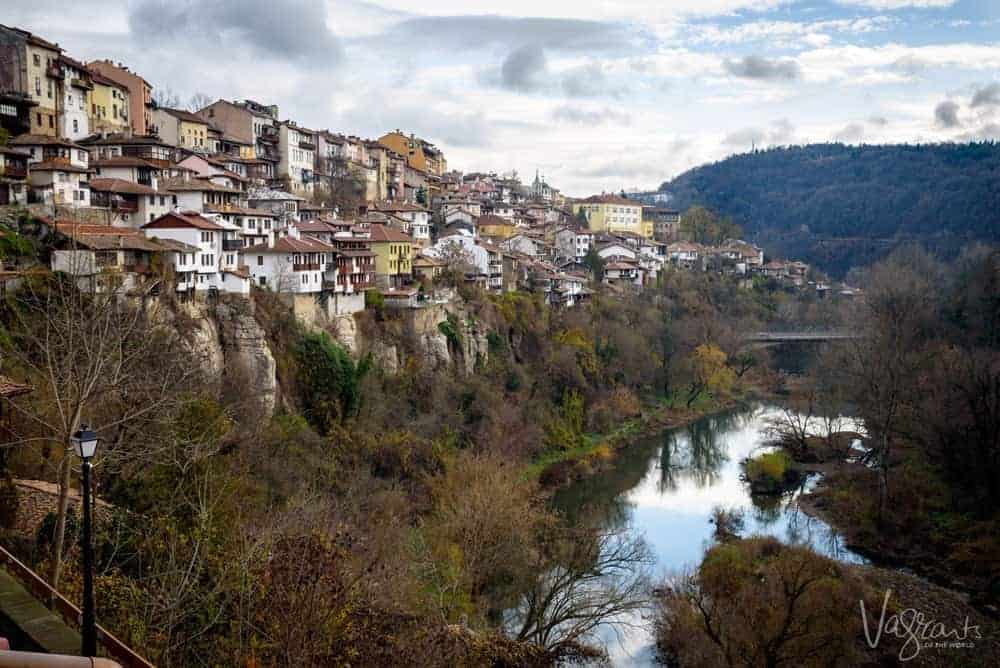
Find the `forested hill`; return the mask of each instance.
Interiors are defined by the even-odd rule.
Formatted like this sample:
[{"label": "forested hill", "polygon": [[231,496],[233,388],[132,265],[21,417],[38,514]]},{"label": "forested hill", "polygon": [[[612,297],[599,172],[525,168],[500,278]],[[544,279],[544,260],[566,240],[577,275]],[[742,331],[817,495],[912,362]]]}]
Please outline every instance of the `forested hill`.
[{"label": "forested hill", "polygon": [[952,253],[970,240],[994,241],[1000,239],[1000,142],[968,144],[852,146],[840,144],[821,144],[756,151],[695,168],[662,185],[660,190],[672,194],[671,205],[682,210],[693,204],[703,204],[735,219],[749,236],[773,253],[801,257],[838,276],[851,267],[872,262],[903,240],[917,239],[944,253]]}]

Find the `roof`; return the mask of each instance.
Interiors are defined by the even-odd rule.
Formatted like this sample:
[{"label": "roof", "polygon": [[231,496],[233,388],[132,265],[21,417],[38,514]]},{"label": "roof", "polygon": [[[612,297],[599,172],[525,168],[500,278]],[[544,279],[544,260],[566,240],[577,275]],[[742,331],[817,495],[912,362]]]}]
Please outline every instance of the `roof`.
[{"label": "roof", "polygon": [[428,208],[407,202],[400,202],[384,201],[375,204],[378,211],[391,212],[429,212]]},{"label": "roof", "polygon": [[697,244],[690,242],[686,242],[682,241],[669,244],[667,248],[669,252],[697,252],[701,250],[701,247]]},{"label": "roof", "polygon": [[181,252],[197,252],[198,248],[192,245],[184,243],[180,241],[172,239],[161,238],[154,236],[150,238],[166,250]]},{"label": "roof", "polygon": [[248,196],[249,200],[288,200],[305,201],[305,199],[285,191],[267,188],[256,188],[250,190]]},{"label": "roof", "polygon": [[500,225],[509,226],[513,226],[513,222],[507,219],[492,214],[488,214],[479,217],[477,221],[478,226]]},{"label": "roof", "polygon": [[417,255],[412,262],[413,266],[425,266],[429,267],[438,266],[445,266],[445,263],[429,256],[423,255]]},{"label": "roof", "polygon": [[315,233],[319,232],[328,233],[334,233],[337,229],[322,221],[316,220],[294,223],[293,226],[301,232],[310,232]]},{"label": "roof", "polygon": [[26,158],[30,157],[30,153],[23,151],[21,151],[3,146],[0,146],[0,154],[13,156],[18,157]]},{"label": "roof", "polygon": [[146,195],[155,195],[160,194],[157,190],[147,186],[122,179],[112,178],[95,177],[89,180],[91,190],[96,190],[102,192],[109,192],[117,194]]},{"label": "roof", "polygon": [[206,191],[239,194],[240,190],[220,185],[205,179],[199,178],[195,180],[179,178],[161,180],[160,185],[161,190],[167,190],[175,192],[193,192]]},{"label": "roof", "polygon": [[16,32],[22,36],[30,43],[34,45],[39,46],[61,52],[62,50],[57,44],[43,39],[28,31],[14,27],[0,24],[0,27]]},{"label": "roof", "polygon": [[13,146],[59,146],[83,150],[87,150],[84,146],[63,138],[50,136],[26,133],[17,136],[11,139],[8,143]]},{"label": "roof", "polygon": [[244,252],[254,251],[259,252],[330,252],[335,250],[333,246],[310,238],[297,238],[286,236],[276,240],[272,246],[261,244],[245,248]]},{"label": "roof", "polygon": [[378,224],[371,225],[370,236],[371,242],[412,242],[412,238],[405,234],[393,228]]},{"label": "roof", "polygon": [[87,69],[91,76],[91,80],[96,84],[114,87],[124,91],[128,91],[127,87],[113,80],[102,74],[90,65],[87,65]]},{"label": "roof", "polygon": [[80,245],[95,250],[125,249],[155,251],[163,250],[157,242],[147,238],[135,229],[65,221],[56,221],[53,226],[57,232],[73,240]]},{"label": "roof", "polygon": [[579,203],[611,204],[620,205],[640,207],[642,203],[615,195],[605,194],[601,195],[595,195],[579,201]]},{"label": "roof", "polygon": [[166,229],[191,228],[216,231],[225,229],[222,226],[202,216],[196,212],[190,211],[182,212],[169,212],[142,226],[142,229]]},{"label": "roof", "polygon": [[80,143],[88,146],[93,145],[152,145],[170,149],[174,148],[167,144],[163,143],[158,136],[152,135],[135,135],[123,133],[111,133],[106,135],[94,134],[80,140]]},{"label": "roof", "polygon": [[206,125],[208,124],[207,120],[189,111],[173,108],[163,107],[159,107],[160,110],[183,121],[196,123],[202,125]]},{"label": "roof", "polygon": [[162,169],[158,165],[141,158],[130,156],[114,156],[105,158],[91,159],[88,163],[94,167],[145,167],[153,169]]},{"label": "roof", "polygon": [[28,166],[31,171],[58,171],[78,173],[88,173],[94,170],[73,165],[64,162],[50,161],[43,161],[41,162],[32,163]]},{"label": "roof", "polygon": [[246,207],[222,206],[205,205],[203,208],[206,213],[231,214],[247,216],[273,217],[277,217],[277,214],[271,210]]}]

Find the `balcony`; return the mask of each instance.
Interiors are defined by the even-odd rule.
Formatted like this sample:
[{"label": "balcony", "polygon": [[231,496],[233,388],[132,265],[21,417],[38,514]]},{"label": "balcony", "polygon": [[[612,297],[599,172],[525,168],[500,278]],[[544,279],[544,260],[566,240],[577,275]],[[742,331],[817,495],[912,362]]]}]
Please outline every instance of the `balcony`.
[{"label": "balcony", "polygon": [[292,268],[294,272],[311,271],[320,271],[320,263],[304,263],[302,264],[293,264]]},{"label": "balcony", "polygon": [[315,141],[302,139],[298,142],[298,146],[300,149],[313,151],[316,147]]},{"label": "balcony", "polygon": [[113,209],[118,212],[123,213],[134,213],[138,212],[138,203],[122,200],[113,203]]},{"label": "balcony", "polygon": [[58,79],[63,79],[63,72],[62,67],[55,63],[50,63],[46,68],[45,72],[47,77]]},{"label": "balcony", "polygon": [[0,169],[0,173],[4,178],[13,179],[26,179],[27,175],[27,168],[22,166],[7,165]]},{"label": "balcony", "polygon": [[94,87],[92,82],[88,79],[73,78],[70,82],[71,86],[79,88],[86,90],[92,90]]},{"label": "balcony", "polygon": [[243,239],[223,239],[222,243],[222,247],[224,251],[237,251],[243,248]]}]

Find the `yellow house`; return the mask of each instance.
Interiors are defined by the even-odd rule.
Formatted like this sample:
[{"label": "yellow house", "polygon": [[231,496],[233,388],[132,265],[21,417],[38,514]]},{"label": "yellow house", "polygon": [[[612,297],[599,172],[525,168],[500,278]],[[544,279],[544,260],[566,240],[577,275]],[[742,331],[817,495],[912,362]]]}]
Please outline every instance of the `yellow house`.
[{"label": "yellow house", "polygon": [[89,92],[88,109],[88,114],[91,131],[95,133],[102,132],[123,132],[129,125],[128,111],[130,103],[128,89],[94,70],[90,70],[94,88]]},{"label": "yellow house", "polygon": [[515,226],[512,221],[492,214],[488,214],[479,217],[476,222],[476,228],[479,235],[487,237],[496,237],[506,239],[512,236],[515,232]]},{"label": "yellow house", "polygon": [[[588,226],[591,231],[617,231],[630,232],[645,236],[646,227],[642,218],[642,205],[638,202],[614,195],[597,195],[573,203],[573,212],[575,216],[582,211],[588,222]],[[652,224],[648,225],[649,237],[652,237]]]},{"label": "yellow house", "polygon": [[392,288],[400,287],[412,278],[412,271],[413,239],[398,230],[384,225],[375,224],[371,226],[370,239],[370,249],[376,254],[375,261],[375,268],[376,280],[380,286]]},{"label": "yellow house", "polygon": [[409,166],[418,170],[425,172],[427,171],[427,161],[424,154],[421,141],[412,136],[408,137],[400,131],[396,130],[379,138],[378,142],[388,148],[405,157]]},{"label": "yellow house", "polygon": [[208,122],[199,116],[185,110],[163,107],[151,110],[151,119],[161,140],[166,144],[198,151],[208,151],[210,147],[208,136]]},{"label": "yellow house", "polygon": [[650,239],[654,238],[654,226],[655,221],[649,216],[647,216],[647,209],[650,207],[643,207],[642,214],[641,233],[643,237]]}]

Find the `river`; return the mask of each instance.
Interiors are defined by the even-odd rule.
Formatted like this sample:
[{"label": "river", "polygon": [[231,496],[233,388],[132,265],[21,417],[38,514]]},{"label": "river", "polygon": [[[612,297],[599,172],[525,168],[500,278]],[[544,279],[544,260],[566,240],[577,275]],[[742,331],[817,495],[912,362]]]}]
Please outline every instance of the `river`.
[{"label": "river", "polygon": [[[620,529],[643,536],[656,558],[654,573],[659,579],[698,564],[711,541],[714,528],[709,521],[713,507],[739,508],[745,511],[744,535],[768,534],[787,542],[807,544],[820,553],[843,561],[864,562],[863,558],[844,547],[842,539],[828,525],[799,511],[796,501],[799,492],[780,499],[751,498],[746,485],[740,479],[740,462],[765,445],[767,421],[781,410],[777,406],[760,404],[702,418],[688,426],[665,431],[657,437],[640,440],[620,452],[611,469],[558,490],[552,502],[572,522]],[[651,624],[637,617],[631,625],[603,628],[600,637],[615,667],[654,666]]]}]

